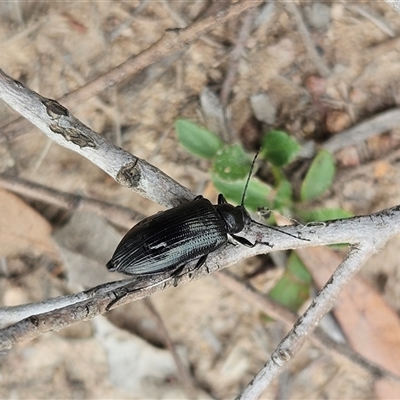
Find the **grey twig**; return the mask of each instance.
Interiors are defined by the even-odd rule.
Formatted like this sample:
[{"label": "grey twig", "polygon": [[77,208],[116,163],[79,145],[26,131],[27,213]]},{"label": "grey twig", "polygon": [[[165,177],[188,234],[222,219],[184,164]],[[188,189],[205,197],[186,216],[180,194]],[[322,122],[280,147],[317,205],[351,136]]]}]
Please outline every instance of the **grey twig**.
[{"label": "grey twig", "polygon": [[106,139],[92,130],[72,115],[66,108],[56,101],[42,96],[26,87],[19,82],[14,80],[0,70],[0,98],[6,103],[35,125],[54,141],[63,146],[84,156],[115,179],[120,184],[135,191],[145,197],[167,207],[175,206],[192,199],[194,195],[187,189],[147,162],[114,145]]},{"label": "grey twig", "polygon": [[136,223],[143,219],[143,215],[129,208],[120,206],[95,199],[93,199],[78,195],[60,191],[16,176],[0,173],[0,187],[29,198],[53,205],[62,209],[70,211],[82,211],[91,212],[104,217],[111,222],[125,228],[129,228]]},{"label": "grey twig", "polygon": [[[69,109],[100,93],[106,88],[119,83],[139,72],[150,65],[174,53],[183,49],[200,38],[207,33],[233,19],[237,17],[247,10],[254,8],[263,3],[263,0],[244,0],[232,5],[225,10],[199,20],[180,30],[172,30],[165,32],[162,38],[147,49],[137,55],[133,56],[123,63],[101,76],[95,79],[84,86],[62,97],[59,101]],[[9,140],[24,133],[30,127],[23,119],[19,119],[1,127],[4,138]]]},{"label": "grey twig", "polygon": [[275,350],[268,361],[238,398],[241,400],[252,400],[259,397],[272,380],[275,377],[285,368],[287,364],[299,351],[313,327],[317,326],[321,319],[332,307],[341,290],[359,270],[365,261],[373,254],[382,247],[387,240],[391,237],[391,233],[386,230],[380,239],[376,240],[364,241],[362,244],[354,245],[346,258],[340,265],[325,286],[312,303]]},{"label": "grey twig", "polygon": [[[259,292],[250,285],[243,282],[243,279],[236,277],[228,271],[220,271],[213,275],[220,283],[257,309],[276,320],[281,322],[289,326],[293,326],[298,319],[298,315],[290,311],[283,306]],[[316,346],[336,359],[343,359],[367,371],[373,376],[378,379],[383,377],[387,377],[400,383],[400,377],[395,375],[389,371],[383,369],[379,366],[366,359],[345,344],[340,344],[329,338],[320,328],[316,328],[314,332],[310,335],[310,341]]]},{"label": "grey twig", "polygon": [[[323,225],[289,226],[280,228],[285,232],[311,240],[306,241],[272,230],[267,226],[256,225],[244,233],[249,240],[259,240],[273,242],[274,248],[260,244],[252,248],[228,244],[210,255],[205,266],[193,271],[194,262],[188,264],[188,272],[178,278],[171,277],[169,273],[150,276],[144,276],[98,286],[81,294],[52,300],[42,303],[40,311],[33,315],[28,316],[26,305],[24,309],[6,308],[0,309],[0,320],[3,324],[10,314],[24,319],[0,330],[0,351],[10,348],[14,345],[37,337],[46,332],[60,329],[78,321],[88,320],[126,303],[149,296],[155,292],[177,284],[199,279],[211,273],[241,261],[254,255],[267,253],[273,250],[284,250],[339,243],[348,243],[356,246],[355,255],[347,258],[342,267],[338,269],[330,283],[320,293],[313,307],[308,310],[306,319],[302,318],[301,330],[297,328],[295,337],[305,340],[305,336],[311,333],[317,324],[316,322],[327,312],[341,289],[361,266],[361,261],[381,248],[386,241],[400,232],[400,205],[371,215],[356,217],[328,222]],[[273,373],[278,373],[280,369],[275,369]]]},{"label": "grey twig", "polygon": [[393,30],[384,19],[380,16],[375,14],[374,12],[364,5],[365,6],[354,4],[346,4],[346,8],[347,8],[363,16],[369,20],[373,23],[380,29],[384,32],[391,37],[395,37],[395,33]]},{"label": "grey twig", "polygon": [[287,10],[292,14],[296,22],[297,27],[299,33],[302,38],[309,56],[314,65],[318,72],[322,77],[328,77],[330,74],[330,70],[324,61],[320,56],[317,51],[314,45],[307,28],[302,16],[297,6],[294,2],[289,1],[284,3]]},{"label": "grey twig", "polygon": [[400,108],[396,108],[381,113],[370,118],[358,124],[335,135],[323,144],[323,148],[333,153],[343,148],[357,144],[382,133],[392,130],[400,125]]},{"label": "grey twig", "polygon": [[223,81],[220,97],[222,105],[225,106],[228,104],[229,95],[230,95],[237,73],[240,59],[243,55],[244,49],[252,27],[255,14],[254,9],[248,11],[245,15],[243,19],[242,25],[239,31],[237,41],[231,53],[229,58],[228,69],[224,82]]}]

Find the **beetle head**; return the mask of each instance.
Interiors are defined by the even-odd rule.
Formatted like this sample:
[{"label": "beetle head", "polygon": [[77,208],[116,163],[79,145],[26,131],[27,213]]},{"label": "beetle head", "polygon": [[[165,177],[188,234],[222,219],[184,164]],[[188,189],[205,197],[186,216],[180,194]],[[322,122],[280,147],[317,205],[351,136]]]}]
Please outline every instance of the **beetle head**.
[{"label": "beetle head", "polygon": [[253,159],[247,179],[245,185],[242,197],[241,204],[236,207],[228,203],[222,194],[219,194],[218,199],[218,204],[219,205],[215,206],[217,211],[225,222],[226,229],[229,234],[235,234],[243,230],[245,226],[249,224],[252,220],[249,214],[244,206],[244,202],[251,175],[254,168],[257,157],[261,149],[261,147],[255,155]]},{"label": "beetle head", "polygon": [[235,234],[243,230],[245,226],[251,222],[251,218],[249,214],[246,209],[242,206],[234,206],[228,203],[222,203],[215,206],[217,211],[220,215],[224,221],[226,226],[227,232],[230,234]]}]

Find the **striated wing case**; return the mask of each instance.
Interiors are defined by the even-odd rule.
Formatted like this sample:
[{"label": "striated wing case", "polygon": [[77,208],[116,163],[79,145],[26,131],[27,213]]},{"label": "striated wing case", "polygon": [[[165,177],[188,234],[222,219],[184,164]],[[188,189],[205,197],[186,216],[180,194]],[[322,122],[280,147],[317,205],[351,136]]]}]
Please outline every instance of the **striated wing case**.
[{"label": "striated wing case", "polygon": [[204,198],[200,198],[191,202],[154,215],[145,219],[136,225],[127,233],[118,246],[112,258],[107,265],[110,270],[132,275],[136,275],[158,273],[174,269],[211,252],[219,247],[227,241],[227,236],[224,222],[210,201]]}]

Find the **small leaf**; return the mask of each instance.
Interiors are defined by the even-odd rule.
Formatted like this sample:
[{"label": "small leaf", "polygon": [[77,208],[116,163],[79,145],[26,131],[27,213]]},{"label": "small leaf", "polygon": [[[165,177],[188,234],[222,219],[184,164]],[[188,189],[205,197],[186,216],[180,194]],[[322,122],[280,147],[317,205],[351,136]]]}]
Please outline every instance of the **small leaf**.
[{"label": "small leaf", "polygon": [[307,284],[311,284],[312,282],[312,277],[308,270],[302,261],[297,255],[295,252],[292,252],[288,260],[287,269],[293,276],[294,277],[299,280],[299,282]]},{"label": "small leaf", "polygon": [[310,284],[312,280],[311,276],[299,258],[294,252],[289,258],[286,270],[283,276],[269,293],[269,296],[276,301],[285,306],[295,313],[300,307],[309,297]]},{"label": "small leaf", "polygon": [[296,210],[296,214],[300,217],[302,221],[307,222],[320,221],[324,221],[336,219],[347,218],[353,216],[353,214],[341,208],[319,208],[321,209],[307,210]]},{"label": "small leaf", "polygon": [[288,208],[292,205],[292,197],[293,191],[291,185],[287,180],[281,182],[277,188],[276,193],[274,200],[273,207],[277,209],[282,211],[283,209]]},{"label": "small leaf", "polygon": [[313,200],[321,195],[332,185],[335,172],[334,158],[327,150],[321,150],[317,155],[313,161],[302,184],[301,191],[301,200],[306,201]]},{"label": "small leaf", "polygon": [[[251,178],[248,187],[245,199],[245,205],[246,209],[254,211],[259,207],[265,207],[270,208],[270,204],[267,199],[272,190],[269,186],[263,183],[256,178]],[[219,175],[212,173],[212,180],[216,189],[225,196],[227,200],[240,205],[247,177],[236,181],[228,181],[221,179]]]},{"label": "small leaf", "polygon": [[251,159],[248,154],[244,152],[243,148],[237,144],[233,144],[235,145],[225,146],[223,149],[219,150],[214,158],[213,163],[212,171],[220,177],[221,179],[234,181],[245,178],[249,175],[251,166]]},{"label": "small leaf", "polygon": [[287,133],[282,131],[275,130],[267,133],[264,137],[262,145],[263,149],[262,152],[262,156],[273,164],[277,167],[281,167],[287,164],[294,158],[296,154],[301,148],[299,144],[291,137]]},{"label": "small leaf", "polygon": [[212,159],[216,155],[217,151],[223,147],[223,142],[217,135],[187,120],[179,119],[175,123],[175,128],[177,133],[178,139],[182,146],[192,153],[203,158]]},{"label": "small leaf", "polygon": [[275,182],[275,194],[273,204],[273,208],[278,210],[283,211],[284,208],[289,208],[292,204],[292,199],[293,191],[292,187],[290,183],[286,178],[284,174],[281,169],[273,166],[271,170],[273,174]]}]

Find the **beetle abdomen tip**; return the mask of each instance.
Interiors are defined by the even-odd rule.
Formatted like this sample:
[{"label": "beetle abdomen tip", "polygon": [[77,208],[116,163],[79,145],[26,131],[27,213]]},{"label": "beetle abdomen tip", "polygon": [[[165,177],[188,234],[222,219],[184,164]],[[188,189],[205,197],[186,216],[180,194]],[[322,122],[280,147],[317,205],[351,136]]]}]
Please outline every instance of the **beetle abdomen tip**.
[{"label": "beetle abdomen tip", "polygon": [[107,262],[106,266],[108,270],[112,272],[117,270],[116,269],[116,268],[113,263],[111,259],[110,261]]}]

